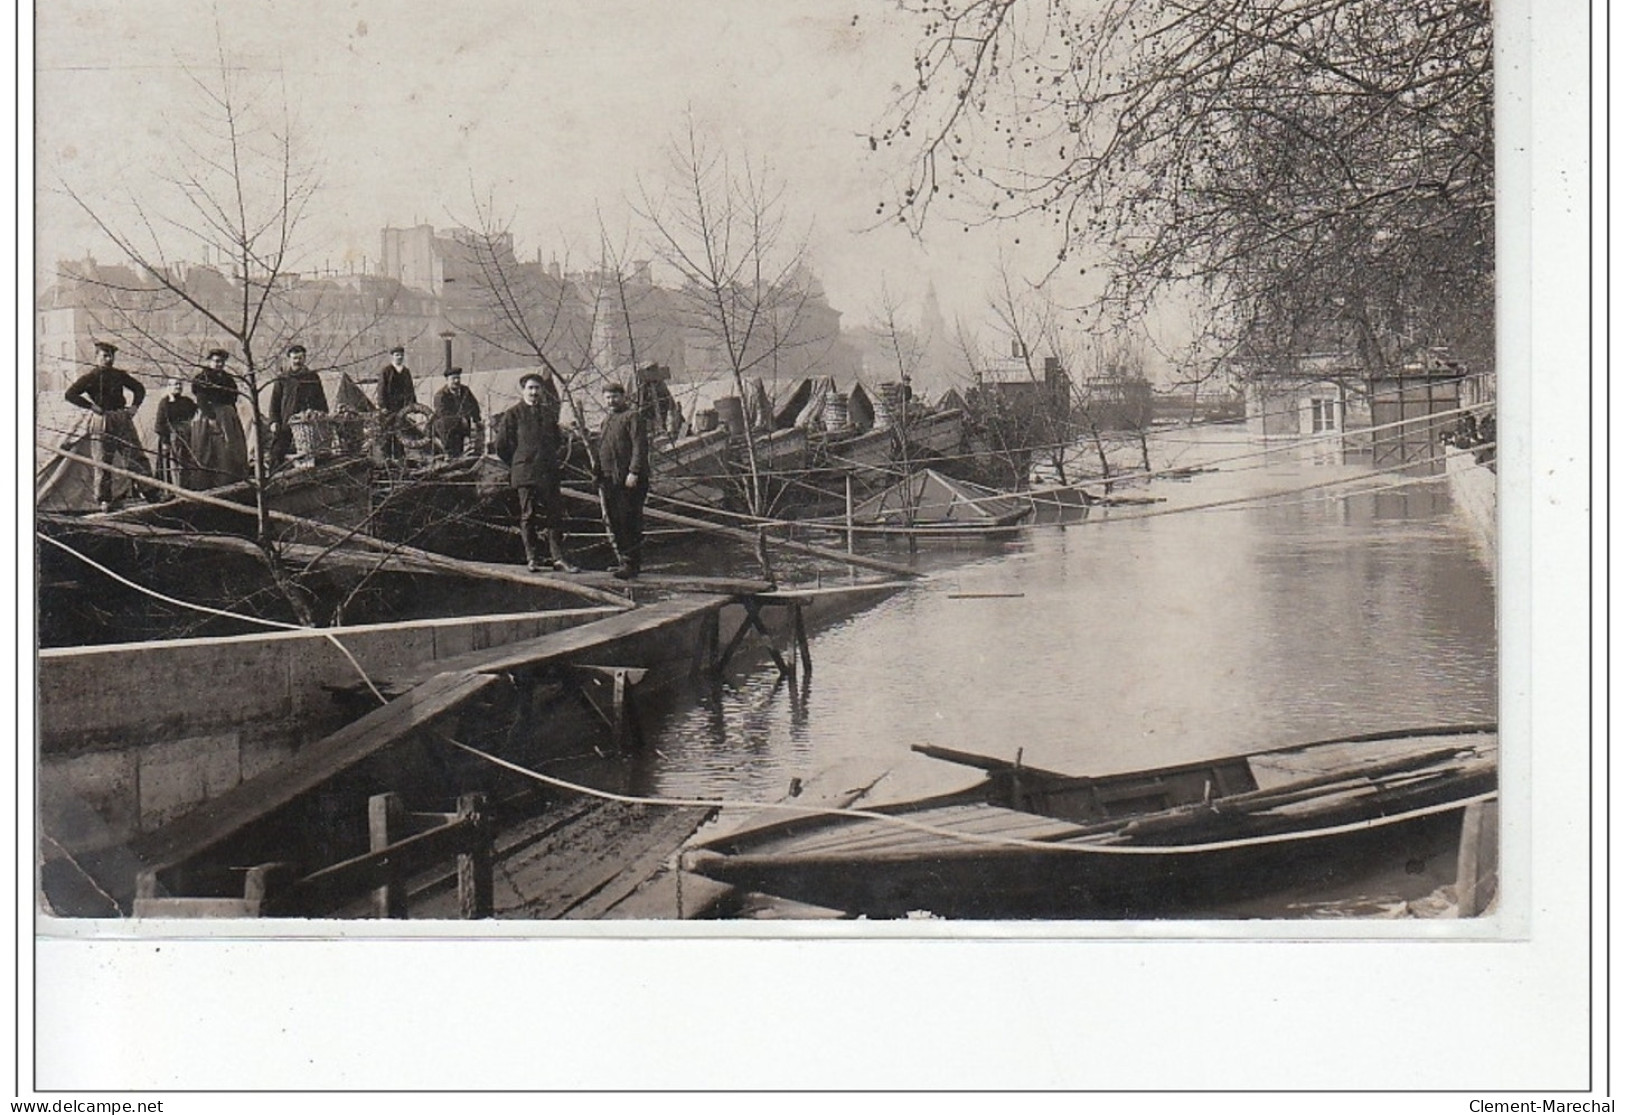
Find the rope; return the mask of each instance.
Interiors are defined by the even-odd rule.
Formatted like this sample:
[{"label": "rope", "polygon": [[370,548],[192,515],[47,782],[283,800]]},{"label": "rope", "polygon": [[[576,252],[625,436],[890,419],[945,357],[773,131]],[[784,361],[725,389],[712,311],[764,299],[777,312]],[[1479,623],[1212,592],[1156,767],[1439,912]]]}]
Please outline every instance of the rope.
[{"label": "rope", "polygon": [[[1447,481],[1448,477],[1442,474],[1435,476],[1416,477],[1399,480],[1391,483],[1360,488],[1349,492],[1337,493],[1314,499],[1295,500],[1272,503],[1271,507],[1309,506],[1318,503],[1346,500],[1368,495],[1375,495],[1421,485],[1438,484]],[[1212,508],[1211,510],[1228,511],[1241,511],[1247,508],[1239,507]]]},{"label": "rope", "polygon": [[77,859],[71,851],[47,832],[41,824],[40,835],[42,839],[56,847],[63,857],[106,903],[114,911],[121,909],[118,901],[103,888],[94,877]]},{"label": "rope", "polygon": [[[1062,527],[1083,526],[1102,523],[1135,521],[1174,514],[1220,509],[1340,486],[1388,476],[1401,470],[1396,468],[1378,470],[1304,486],[1207,502],[1136,513],[1125,513],[1073,523],[1055,524]],[[1349,497],[1380,491],[1385,488],[1377,487],[1348,493]],[[1424,482],[1434,482],[1445,478],[1441,477],[1412,478]]]},{"label": "rope", "polygon": [[[1492,403],[1469,405],[1352,430],[1330,431],[1298,436],[1243,453],[1203,460],[1200,465],[1205,468],[1245,461],[1263,461],[1258,467],[1268,467],[1268,458],[1309,447],[1326,446],[1422,423],[1430,424],[1493,408]],[[1090,475],[1082,478],[1086,482],[1118,484],[1184,474],[1190,466],[1170,465],[1160,469],[1130,469],[1107,476]],[[827,473],[829,468],[764,469],[758,471],[762,478],[790,480]],[[871,473],[901,477],[908,474],[899,467],[858,463],[831,454],[830,461]],[[652,493],[675,504],[701,509],[758,524],[770,524],[778,521],[731,512]],[[738,480],[741,473],[694,473],[677,471],[668,475],[670,479],[694,481]],[[1090,448],[1077,440],[1023,448],[1035,453],[1058,449],[1088,452]],[[921,467],[929,467],[934,463],[977,459],[986,453],[966,453],[933,457],[920,461]],[[1168,440],[1157,435],[1157,441]]]},{"label": "rope", "polygon": [[387,703],[387,699],[376,687],[366,672],[337,636],[326,630],[235,613],[172,597],[128,579],[68,545],[37,531],[36,538],[62,550],[114,580],[136,591],[174,606],[250,624],[256,624],[277,629],[312,633],[320,635],[327,640],[342,654],[381,703]]},{"label": "rope", "polygon": [[[659,807],[770,810],[805,816],[823,816],[872,820],[911,830],[973,844],[1067,853],[1161,855],[1211,851],[1302,839],[1309,833],[1300,832],[1272,834],[1209,843],[1165,846],[1074,844],[972,833],[916,821],[905,816],[870,810],[718,798],[671,798],[620,794],[588,787],[537,772],[442,735],[443,741],[472,755],[548,786],[616,803]],[[1408,819],[1462,808],[1468,804],[1495,799],[1497,791],[1492,790],[1464,800],[1448,802],[1398,815]],[[1360,831],[1393,822],[1397,817],[1379,817],[1311,831],[1317,837]]]},{"label": "rope", "polygon": [[[1299,487],[1280,489],[1206,503],[1171,507],[1152,512],[1121,514],[1092,518],[1075,523],[1047,524],[1014,524],[1001,530],[1053,526],[1070,527],[1128,521],[1177,513],[1217,509],[1279,498],[1399,474],[1412,467],[1412,463],[1400,463],[1393,466]],[[666,496],[652,496],[670,504],[711,513],[772,529],[790,529],[801,526],[845,532],[844,520],[829,516],[791,520],[766,518],[704,506]],[[1031,491],[999,493],[963,499],[958,502],[970,505],[1015,500],[1033,500]],[[854,524],[853,533],[877,534],[940,533],[943,528],[868,527]],[[1113,483],[1129,479],[1140,479],[1183,470],[1169,469],[1158,472],[1120,475],[1111,478]],[[1443,479],[1443,475],[1435,477],[1411,478],[1390,487],[1402,487],[1412,483],[1434,483]],[[1374,487],[1346,494],[1345,498],[1388,489],[1384,487]]]}]

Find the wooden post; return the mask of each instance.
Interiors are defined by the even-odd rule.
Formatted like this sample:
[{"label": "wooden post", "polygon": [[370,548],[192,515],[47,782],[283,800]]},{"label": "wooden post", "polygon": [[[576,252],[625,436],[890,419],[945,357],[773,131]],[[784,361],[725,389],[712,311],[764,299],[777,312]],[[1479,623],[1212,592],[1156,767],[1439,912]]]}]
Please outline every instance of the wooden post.
[{"label": "wooden post", "polygon": [[1477,917],[1485,911],[1496,894],[1498,881],[1498,801],[1470,803],[1463,811],[1456,884],[1458,918]]},{"label": "wooden post", "polygon": [[846,471],[844,475],[845,483],[845,502],[846,550],[849,554],[854,552],[854,502],[853,477],[851,471]]},{"label": "wooden post", "polygon": [[812,661],[810,653],[810,646],[805,626],[802,605],[798,602],[792,604],[792,630],[796,649],[799,653],[806,675],[810,677],[812,670]]},{"label": "wooden post", "polygon": [[294,864],[285,862],[274,862],[250,868],[246,875],[244,889],[244,905],[249,916],[269,916],[274,913],[286,913],[295,914],[298,912],[276,910],[275,906],[286,886],[293,880],[296,868]]},{"label": "wooden post", "polygon": [[[371,796],[368,803],[369,837],[369,852],[381,852],[388,848],[392,840],[405,836],[406,812],[403,800],[395,792]],[[381,918],[403,919],[407,917],[404,881],[392,867],[385,884],[374,891],[373,900],[374,916]]]},{"label": "wooden post", "polygon": [[719,610],[713,609],[705,614],[700,624],[699,640],[692,675],[696,679],[713,674],[717,667],[720,636],[720,619]]},{"label": "wooden post", "polygon": [[617,669],[613,675],[613,742],[618,751],[625,748],[628,733],[627,729],[628,711],[627,703],[628,695],[627,676],[625,671]]},{"label": "wooden post", "polygon": [[740,625],[715,660],[714,669],[719,675],[724,672],[733,655],[751,628],[751,619],[753,604],[749,598],[741,598],[739,602],[744,609],[746,614]]},{"label": "wooden post", "polygon": [[492,836],[486,811],[486,796],[479,792],[459,796],[457,804],[457,821],[471,824],[466,852],[458,854],[457,877],[460,914],[463,919],[485,919],[493,916],[493,873],[494,861]]},{"label": "wooden post", "polygon": [[134,899],[138,901],[155,899],[159,897],[159,888],[156,870],[147,870],[141,872],[137,875]]},{"label": "wooden post", "polygon": [[774,643],[772,635],[760,616],[760,606],[748,609],[748,619],[750,624],[759,633],[771,659],[782,677],[793,679],[795,675],[793,650],[791,660],[788,664]]},{"label": "wooden post", "polygon": [[771,585],[776,585],[768,547],[767,527],[758,527],[756,546],[756,555],[760,568],[762,578]]}]

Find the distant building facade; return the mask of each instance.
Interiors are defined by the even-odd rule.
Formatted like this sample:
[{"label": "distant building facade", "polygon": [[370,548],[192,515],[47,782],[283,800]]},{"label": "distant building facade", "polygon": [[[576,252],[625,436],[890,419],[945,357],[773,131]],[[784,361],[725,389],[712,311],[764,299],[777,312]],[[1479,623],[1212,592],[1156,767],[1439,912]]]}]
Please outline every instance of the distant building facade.
[{"label": "distant building facade", "polygon": [[1341,433],[1370,426],[1369,395],[1365,367],[1354,357],[1341,353],[1308,354],[1273,368],[1239,368],[1244,387],[1248,432],[1264,439],[1305,437],[1320,434]]},{"label": "distant building facade", "polygon": [[[583,369],[625,380],[632,366],[658,363],[670,369],[673,384],[717,384],[708,396],[732,392],[729,352],[700,292],[660,284],[648,261],[635,261],[623,275],[591,269],[568,273],[556,262],[517,259],[510,234],[477,243],[467,233],[419,225],[381,230],[378,268],[372,273],[282,275],[254,336],[254,365],[272,371],[282,350],[295,339],[308,346],[310,365],[324,371],[343,371],[362,386],[373,382],[392,345],[402,345],[420,382],[443,371],[448,358],[468,372],[535,366],[537,341],[555,366],[567,375]],[[61,392],[92,363],[94,341],[110,338],[120,345],[120,365],[153,384],[173,375],[189,377],[209,348],[231,348],[233,368],[241,369],[244,355],[204,314],[132,267],[85,260],[60,262],[57,279],[40,292],[36,308],[35,379],[39,393]],[[803,270],[785,289],[769,293],[743,350],[747,378],[761,378],[771,394],[814,374],[849,379],[859,374],[862,357],[815,277]],[[169,280],[228,322],[241,308],[243,280],[210,265],[178,264]],[[522,331],[490,287],[496,271],[524,305],[529,320]]]}]

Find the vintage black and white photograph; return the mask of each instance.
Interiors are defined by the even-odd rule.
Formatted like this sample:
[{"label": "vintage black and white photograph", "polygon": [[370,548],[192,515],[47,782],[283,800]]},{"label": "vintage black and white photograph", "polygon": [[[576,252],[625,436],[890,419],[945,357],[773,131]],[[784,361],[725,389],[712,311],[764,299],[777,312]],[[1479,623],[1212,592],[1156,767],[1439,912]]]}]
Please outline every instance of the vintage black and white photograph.
[{"label": "vintage black and white photograph", "polygon": [[233,919],[269,933],[297,918],[469,922],[676,922],[975,923],[1395,923],[1421,937],[1459,920],[1491,932],[1502,910],[1498,638],[1496,26],[1488,0],[809,0],[803,3],[308,3],[74,0],[36,8],[34,266],[37,894],[40,925]]}]

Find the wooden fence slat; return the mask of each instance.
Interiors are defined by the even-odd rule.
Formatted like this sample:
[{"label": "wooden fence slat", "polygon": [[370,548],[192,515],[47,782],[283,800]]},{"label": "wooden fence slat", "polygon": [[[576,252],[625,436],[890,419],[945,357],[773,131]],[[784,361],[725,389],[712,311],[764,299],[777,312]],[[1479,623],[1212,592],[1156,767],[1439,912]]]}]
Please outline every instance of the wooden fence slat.
[{"label": "wooden fence slat", "polygon": [[[392,840],[404,836],[406,811],[403,799],[396,792],[370,796],[368,804],[369,850],[374,853],[388,852]],[[405,919],[407,914],[403,873],[397,859],[391,862],[385,882],[373,892],[373,909],[375,918]]]},{"label": "wooden fence slat", "polygon": [[458,823],[464,827],[468,835],[466,850],[459,854],[457,864],[458,893],[460,915],[465,919],[490,918],[493,914],[493,880],[494,858],[486,796],[480,792],[460,796],[458,800]]},{"label": "wooden fence slat", "polygon": [[469,838],[468,821],[459,821],[407,837],[380,851],[373,851],[326,867],[299,880],[289,888],[288,906],[310,916],[317,916],[339,908],[362,892],[383,886],[395,871],[405,875],[423,870],[464,851]]}]

